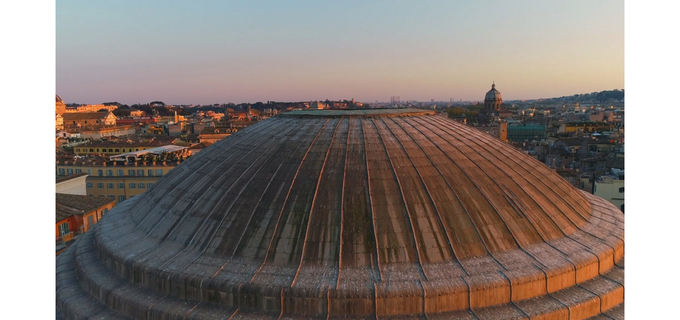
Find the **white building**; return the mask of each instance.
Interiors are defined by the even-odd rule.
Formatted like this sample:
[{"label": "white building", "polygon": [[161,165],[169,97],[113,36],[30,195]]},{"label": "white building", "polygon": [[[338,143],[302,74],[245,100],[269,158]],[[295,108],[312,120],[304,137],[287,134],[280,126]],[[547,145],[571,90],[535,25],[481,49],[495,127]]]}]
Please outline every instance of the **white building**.
[{"label": "white building", "polygon": [[86,179],[88,175],[87,173],[78,173],[61,178],[57,179],[56,182],[55,192],[57,193],[77,195],[87,195],[86,188]]},{"label": "white building", "polygon": [[603,176],[595,181],[594,191],[594,195],[602,198],[617,206],[622,211],[624,211],[624,170],[611,168],[612,173],[609,175]]}]

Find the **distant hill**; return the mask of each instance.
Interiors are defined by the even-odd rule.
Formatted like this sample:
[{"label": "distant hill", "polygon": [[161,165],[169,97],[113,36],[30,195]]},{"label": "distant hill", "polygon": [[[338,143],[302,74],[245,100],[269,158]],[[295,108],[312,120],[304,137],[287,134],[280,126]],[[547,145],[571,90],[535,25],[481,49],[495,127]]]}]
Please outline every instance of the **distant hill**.
[{"label": "distant hill", "polygon": [[612,90],[606,90],[598,92],[589,93],[583,94],[577,94],[570,96],[557,97],[557,98],[542,99],[542,101],[551,102],[578,103],[585,102],[597,102],[602,103],[610,101],[613,102],[624,102],[624,96],[625,92],[624,89],[616,89]]}]

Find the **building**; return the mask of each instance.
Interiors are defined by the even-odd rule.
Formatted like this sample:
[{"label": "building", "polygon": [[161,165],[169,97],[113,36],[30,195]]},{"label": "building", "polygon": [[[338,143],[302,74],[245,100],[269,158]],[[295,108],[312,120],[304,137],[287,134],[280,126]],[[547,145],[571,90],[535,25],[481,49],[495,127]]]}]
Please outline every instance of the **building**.
[{"label": "building", "polygon": [[231,135],[239,130],[239,129],[231,127],[208,127],[201,132],[198,137],[201,143],[206,143],[211,144]]},{"label": "building", "polygon": [[86,144],[77,146],[73,148],[73,152],[77,155],[80,156],[96,154],[110,156],[118,155],[123,153],[141,151],[157,148],[163,146],[164,142],[124,142],[102,141],[94,141]]},{"label": "building", "polygon": [[66,114],[66,105],[61,98],[57,95],[56,96],[56,105],[55,107],[57,116],[58,115],[63,115],[65,112]]},{"label": "building", "polygon": [[495,83],[493,83],[491,89],[485,95],[484,104],[484,108],[479,111],[477,117],[476,122],[479,122],[481,124],[486,124],[498,120],[501,116],[505,119],[512,117],[512,112],[508,112],[503,105],[502,100],[501,94],[495,87]]},{"label": "building", "polygon": [[55,119],[55,129],[58,130],[63,130],[64,128],[64,122],[63,118],[60,114],[56,114]]},{"label": "building", "polygon": [[79,172],[81,173],[71,175],[56,179],[56,193],[68,194],[77,195],[87,195],[86,189],[86,185],[87,173]]},{"label": "building", "polygon": [[70,194],[56,193],[56,240],[57,244],[56,249],[58,255],[77,237],[88,231],[95,224],[115,205],[112,199]]},{"label": "building", "polygon": [[491,114],[498,114],[500,111],[505,110],[502,104],[502,99],[501,94],[495,87],[495,82],[494,82],[491,89],[485,95],[484,104],[486,113]]},{"label": "building", "polygon": [[[479,126],[474,126],[475,129],[493,136],[505,142],[508,142],[508,122],[504,121],[497,122],[495,121],[491,121],[493,122],[485,123]],[[467,123],[466,119],[464,119],[463,123]]]},{"label": "building", "polygon": [[116,117],[110,112],[84,112],[82,113],[66,113],[62,115],[63,119],[63,125],[67,127],[82,127],[105,126],[116,126]]},{"label": "building", "polygon": [[316,109],[320,110],[323,109],[327,109],[328,107],[327,105],[323,103],[318,101],[313,101],[315,102],[311,102],[309,108],[312,109]]},{"label": "building", "polygon": [[561,133],[592,133],[596,132],[609,131],[615,128],[613,124],[601,122],[574,122],[572,123],[564,123],[560,125],[558,132]]},{"label": "building", "polygon": [[249,127],[201,152],[163,177],[143,195],[117,205],[93,230],[57,258],[56,283],[57,318],[113,317],[130,318],[352,319],[398,318],[403,319],[506,318],[583,319],[605,314],[613,318],[623,318],[624,288],[624,219],[620,210],[604,200],[574,188],[551,169],[500,140],[429,111],[410,109],[374,109],[366,110],[304,110],[282,114]]},{"label": "building", "polygon": [[114,126],[96,126],[84,128],[74,129],[68,130],[71,132],[76,132],[80,134],[82,138],[93,140],[98,140],[104,138],[115,136],[121,136],[134,135],[137,131],[134,125],[116,125]]},{"label": "building", "polygon": [[624,170],[611,169],[609,174],[601,176],[595,180],[593,192],[595,196],[605,199],[617,207],[624,213]]},{"label": "building", "polygon": [[89,113],[98,112],[101,110],[105,110],[109,112],[113,112],[112,111],[117,109],[119,107],[116,105],[111,105],[97,104],[95,105],[83,105],[75,107],[66,107],[65,112],[66,113]]},{"label": "building", "polygon": [[546,139],[546,125],[524,124],[521,125],[517,125],[507,126],[507,140],[516,142],[533,141],[538,141]]},{"label": "building", "polygon": [[130,113],[130,117],[144,117],[146,116],[146,112],[141,110],[131,110]]},{"label": "building", "polygon": [[86,174],[86,195],[94,197],[102,197],[109,198],[117,203],[119,203],[139,195],[143,193],[154,185],[161,177],[165,175],[177,166],[181,161],[138,162],[130,163],[123,161],[94,161],[87,159],[79,159],[77,160],[63,160],[57,161],[56,169],[58,178],[64,177],[75,174]]}]

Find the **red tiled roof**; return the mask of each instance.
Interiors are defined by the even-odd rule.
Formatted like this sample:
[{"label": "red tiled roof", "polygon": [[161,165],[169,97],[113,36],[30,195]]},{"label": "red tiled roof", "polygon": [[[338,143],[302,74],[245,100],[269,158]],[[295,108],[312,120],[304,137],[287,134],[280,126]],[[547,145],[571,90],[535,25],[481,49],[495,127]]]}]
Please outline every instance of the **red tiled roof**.
[{"label": "red tiled roof", "polygon": [[105,118],[107,116],[108,112],[87,112],[85,113],[66,113],[62,115],[64,121],[82,120],[86,120],[93,119],[97,120]]}]

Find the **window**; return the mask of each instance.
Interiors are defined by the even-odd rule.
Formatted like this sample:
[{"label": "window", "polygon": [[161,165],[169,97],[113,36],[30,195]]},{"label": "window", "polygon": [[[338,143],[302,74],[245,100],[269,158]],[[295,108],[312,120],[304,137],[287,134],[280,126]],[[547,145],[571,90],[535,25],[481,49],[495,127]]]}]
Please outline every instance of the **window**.
[{"label": "window", "polygon": [[88,230],[90,227],[91,229],[94,224],[94,220],[93,215],[89,215],[91,216],[88,216]]},{"label": "window", "polygon": [[82,173],[82,170],[80,169],[75,169],[75,173],[78,174]]},{"label": "window", "polygon": [[163,176],[163,172],[162,169],[156,169],[156,176]]},{"label": "window", "polygon": [[120,176],[124,176],[124,170],[122,169],[118,169],[117,171],[117,175]]},{"label": "window", "polygon": [[619,189],[619,193],[624,193],[624,187],[620,187]]},{"label": "window", "polygon": [[93,184],[92,182],[88,182],[87,181],[86,186],[88,189],[92,189],[93,188]]},{"label": "window", "polygon": [[113,149],[108,149],[108,152],[113,152]]},{"label": "window", "polygon": [[147,183],[147,188],[151,188],[153,184],[154,183]]},{"label": "window", "polygon": [[108,213],[108,209],[106,208],[105,207],[102,211],[102,216],[103,216]]},{"label": "window", "polygon": [[135,170],[128,170],[128,175],[131,176],[135,176]]},{"label": "window", "polygon": [[144,176],[144,170],[142,169],[138,169],[137,171],[137,175],[140,176]]},{"label": "window", "polygon": [[118,184],[118,189],[123,189],[125,188],[124,183],[120,182]]},{"label": "window", "polygon": [[70,169],[67,169],[67,174],[69,175],[73,175],[73,173],[74,173],[72,168],[68,168]]},{"label": "window", "polygon": [[102,169],[98,169],[98,176],[103,176],[103,170]]},{"label": "window", "polygon": [[119,149],[115,149],[115,152],[119,152]]},{"label": "window", "polygon": [[147,175],[149,176],[153,176],[153,169],[148,169],[147,171]]},{"label": "window", "polygon": [[108,197],[115,200],[115,195],[108,195]]},{"label": "window", "polygon": [[113,176],[113,170],[109,169],[110,170],[106,170],[107,176]]},{"label": "window", "polygon": [[114,183],[107,183],[107,188],[109,189],[113,189],[114,187]]},{"label": "window", "polygon": [[138,183],[138,188],[141,189],[145,189],[145,183]]},{"label": "window", "polygon": [[136,189],[136,183],[132,182],[130,183],[129,184],[129,188],[132,189]]},{"label": "window", "polygon": [[89,151],[90,152],[94,152],[94,149],[90,148]]},{"label": "window", "polygon": [[103,188],[103,183],[97,183],[97,185],[99,189],[103,189],[104,187]]},{"label": "window", "polygon": [[63,168],[59,168],[59,175],[63,175],[61,176],[65,175],[65,169]]},{"label": "window", "polygon": [[124,201],[125,199],[125,195],[119,195],[118,197],[118,201],[119,203]]},{"label": "window", "polygon": [[63,222],[65,223],[60,224],[58,228],[59,228],[59,233],[60,237],[62,237],[67,234],[69,233],[69,226],[68,222]]},{"label": "window", "polygon": [[91,169],[87,169],[88,176],[89,175],[91,175]]}]

